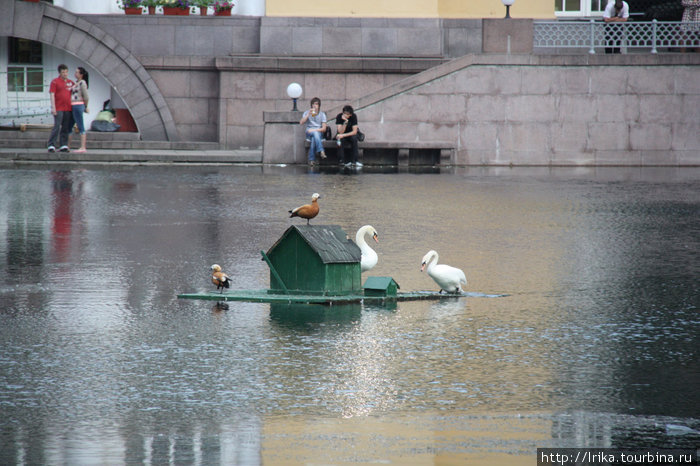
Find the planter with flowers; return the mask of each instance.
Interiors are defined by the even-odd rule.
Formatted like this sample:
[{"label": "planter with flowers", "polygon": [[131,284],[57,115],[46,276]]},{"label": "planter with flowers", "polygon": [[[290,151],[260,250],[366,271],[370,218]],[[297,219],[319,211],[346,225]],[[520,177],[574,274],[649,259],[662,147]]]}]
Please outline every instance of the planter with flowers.
[{"label": "planter with flowers", "polygon": [[194,6],[199,7],[200,11],[200,15],[205,16],[207,15],[208,8],[212,3],[213,0],[194,0],[190,2]]},{"label": "planter with flowers", "polygon": [[149,16],[150,15],[155,15],[156,13],[156,7],[160,4],[159,0],[141,0],[141,4],[143,7],[147,7]]},{"label": "planter with flowers", "polygon": [[126,15],[140,15],[142,12],[142,0],[118,0],[119,7],[124,10]]},{"label": "planter with flowers", "polygon": [[208,14],[208,10],[209,6],[211,6],[214,0],[190,0],[191,5],[199,8],[199,11],[201,16],[205,16]]},{"label": "planter with flowers", "polygon": [[190,14],[190,7],[191,5],[189,0],[161,0],[161,4],[165,15],[181,15],[186,16]]},{"label": "planter with flowers", "polygon": [[231,12],[233,7],[234,7],[234,3],[230,1],[215,1],[213,4],[214,12],[215,16],[231,16]]}]

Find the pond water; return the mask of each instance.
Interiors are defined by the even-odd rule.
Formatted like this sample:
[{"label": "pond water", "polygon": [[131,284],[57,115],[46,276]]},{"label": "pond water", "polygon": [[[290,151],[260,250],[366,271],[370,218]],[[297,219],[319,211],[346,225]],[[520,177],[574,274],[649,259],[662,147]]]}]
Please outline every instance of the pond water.
[{"label": "pond water", "polygon": [[[293,167],[45,167],[0,169],[0,464],[340,464],[368,462],[402,464],[533,464],[538,447],[696,447],[700,440],[700,315],[700,169],[458,169],[436,173],[321,173]],[[320,193],[321,212],[310,224],[338,224],[352,236],[365,223],[379,232],[378,264],[368,275],[393,277],[404,291],[439,289],[420,268],[421,257],[432,248],[440,253],[440,261],[465,270],[468,297],[400,303],[386,307],[357,304],[332,307],[178,300],[177,293],[211,290],[209,265],[219,263],[231,276],[233,289],[266,289],[270,271],[261,257],[290,225],[306,222],[288,218],[287,210],[308,202],[313,192]]]}]

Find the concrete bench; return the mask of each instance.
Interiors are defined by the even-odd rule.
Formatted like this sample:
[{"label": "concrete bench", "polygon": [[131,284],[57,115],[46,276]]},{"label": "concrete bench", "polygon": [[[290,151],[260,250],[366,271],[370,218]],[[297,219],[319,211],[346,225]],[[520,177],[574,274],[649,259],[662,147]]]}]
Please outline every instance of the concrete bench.
[{"label": "concrete bench", "polygon": [[[400,141],[376,141],[367,140],[358,143],[359,151],[359,161],[366,165],[397,165],[401,166],[416,165],[451,165],[454,159],[455,146],[453,142],[441,141],[414,141],[410,142]],[[323,163],[338,163],[336,140],[331,141],[323,140],[323,146],[328,158]],[[308,152],[310,141],[305,141],[305,148]],[[350,149],[345,148],[346,158]]]}]

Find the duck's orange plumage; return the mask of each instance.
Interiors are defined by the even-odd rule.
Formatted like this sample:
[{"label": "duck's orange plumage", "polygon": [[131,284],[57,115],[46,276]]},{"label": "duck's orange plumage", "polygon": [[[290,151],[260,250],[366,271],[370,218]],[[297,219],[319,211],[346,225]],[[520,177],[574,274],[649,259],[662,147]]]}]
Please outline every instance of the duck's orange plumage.
[{"label": "duck's orange plumage", "polygon": [[230,288],[230,279],[225,273],[221,271],[221,267],[217,264],[211,265],[212,275],[211,280],[213,284],[217,286],[217,290],[223,291],[223,288]]},{"label": "duck's orange plumage", "polygon": [[306,204],[289,211],[290,217],[298,217],[306,219],[308,225],[310,220],[318,215],[320,209],[317,201],[320,196],[317,192],[312,195],[312,200],[311,204]]}]

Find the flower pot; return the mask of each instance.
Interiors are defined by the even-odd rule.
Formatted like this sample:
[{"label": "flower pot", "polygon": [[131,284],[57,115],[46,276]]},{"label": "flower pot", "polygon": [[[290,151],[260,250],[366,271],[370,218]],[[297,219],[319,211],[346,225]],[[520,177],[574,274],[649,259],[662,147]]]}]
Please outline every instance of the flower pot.
[{"label": "flower pot", "polygon": [[226,9],[223,9],[215,12],[215,16],[231,16],[231,13],[232,9],[230,8]]},{"label": "flower pot", "polygon": [[128,7],[124,9],[126,15],[141,15],[142,13],[142,7]]},{"label": "flower pot", "polygon": [[202,16],[206,16],[207,14],[208,7],[200,7],[200,15]]},{"label": "flower pot", "polygon": [[151,15],[155,15],[156,13],[156,7],[154,6],[148,6],[148,14]]},{"label": "flower pot", "polygon": [[188,16],[190,13],[190,9],[188,8],[170,7],[165,7],[164,5],[163,10],[164,15],[173,15]]}]

